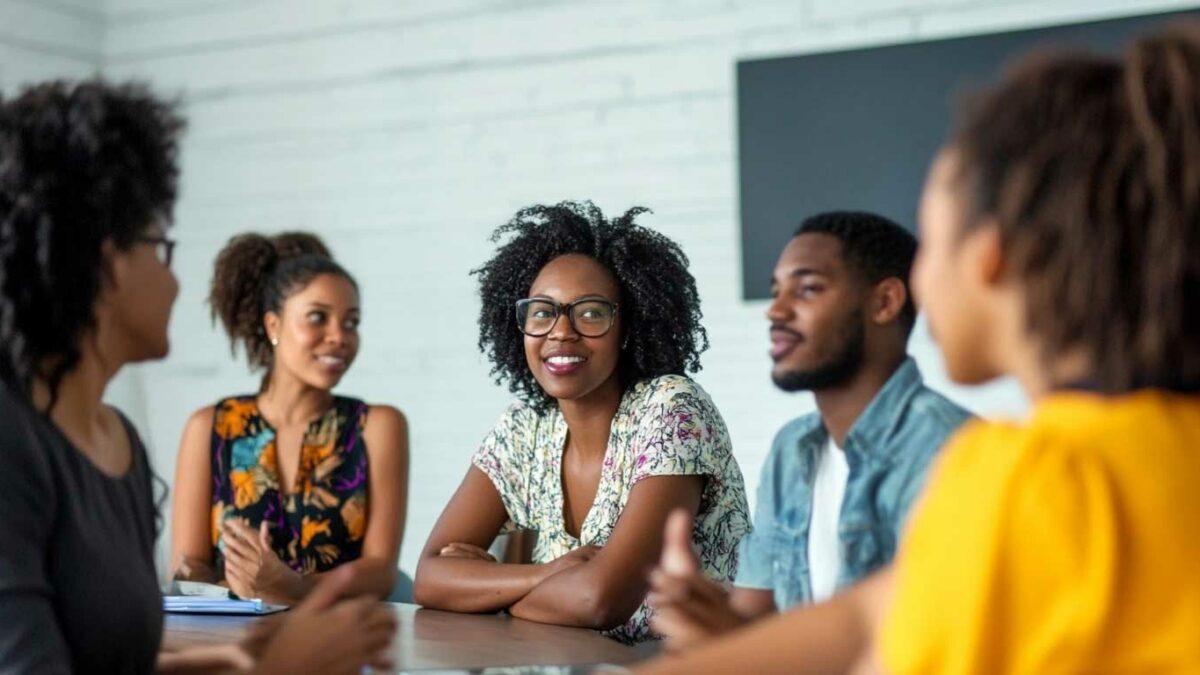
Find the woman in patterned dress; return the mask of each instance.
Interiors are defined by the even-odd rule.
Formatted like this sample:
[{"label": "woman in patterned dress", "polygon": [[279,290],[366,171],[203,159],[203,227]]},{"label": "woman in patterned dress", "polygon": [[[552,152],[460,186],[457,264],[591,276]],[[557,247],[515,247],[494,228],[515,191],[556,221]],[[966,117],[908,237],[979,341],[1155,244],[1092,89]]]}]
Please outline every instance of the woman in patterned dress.
[{"label": "woman in patterned dress", "polygon": [[[415,585],[416,600],[427,607],[466,612],[508,611],[516,617],[549,623],[595,628],[627,644],[651,639],[644,573],[660,554],[662,525],[673,508],[685,508],[697,516],[693,537],[706,573],[721,581],[734,578],[738,543],[749,526],[743,480],[723,420],[706,392],[682,373],[699,369],[699,354],[707,345],[695,285],[681,249],[667,238],[633,222],[644,209],[633,209],[618,219],[606,220],[593,204],[566,203],[524,209],[494,237],[511,236],[477,273],[481,284],[480,344],[493,363],[493,374],[519,396],[482,443],[465,478],[438,521],[422,553]],[[499,532],[517,529],[537,531],[531,564],[500,564],[485,551]]]},{"label": "woman in patterned dress", "polygon": [[394,584],[406,508],[408,455],[406,419],[394,407],[370,404],[331,393],[358,354],[360,310],[357,285],[316,236],[303,233],[286,233],[270,237],[248,234],[233,238],[217,258],[210,296],[214,317],[221,319],[234,347],[243,346],[252,369],[266,370],[259,393],[229,397],[195,412],[184,431],[177,469],[172,525],[172,554],[179,578],[222,581],[241,597],[258,597],[291,605],[303,598],[323,574],[344,563],[356,566],[360,592],[387,596]]}]

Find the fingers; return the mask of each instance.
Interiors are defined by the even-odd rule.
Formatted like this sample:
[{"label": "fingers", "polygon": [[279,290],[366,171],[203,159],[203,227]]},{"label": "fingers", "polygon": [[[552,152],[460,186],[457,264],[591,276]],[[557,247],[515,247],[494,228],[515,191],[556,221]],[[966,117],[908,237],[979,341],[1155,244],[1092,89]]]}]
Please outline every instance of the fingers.
[{"label": "fingers", "polygon": [[244,544],[239,543],[235,543],[231,540],[226,540],[225,555],[227,564],[231,561],[239,561],[244,564],[257,563],[262,560],[257,550]]},{"label": "fingers", "polygon": [[173,578],[181,580],[213,581],[216,577],[216,572],[211,562],[189,557],[181,553],[178,557],[174,569]]},{"label": "fingers", "polygon": [[699,562],[692,544],[692,534],[693,528],[692,515],[684,509],[677,509],[669,515],[664,531],[663,550],[661,564],[662,568],[668,573],[678,575],[685,575],[694,573],[699,570]]},{"label": "fingers", "polygon": [[224,544],[227,558],[233,552],[240,552],[246,557],[252,559],[257,558],[261,559],[261,550],[258,538],[258,533],[240,521],[232,519],[224,522],[222,532],[224,539]]},{"label": "fingers", "polygon": [[386,669],[392,666],[392,645],[398,621],[391,607],[373,598],[363,596],[342,600],[356,576],[351,566],[342,565],[329,572],[301,604],[291,612],[265,647],[260,666],[263,672],[359,673],[363,664]]},{"label": "fingers", "polygon": [[225,569],[225,580],[229,588],[234,594],[240,598],[254,598],[257,594],[253,584],[254,574],[231,560],[227,559]]},{"label": "fingers", "polygon": [[487,551],[477,546],[457,542],[446,545],[439,552],[439,556],[444,557],[457,558],[476,559],[491,562],[497,562],[496,558]]},{"label": "fingers", "polygon": [[275,614],[259,620],[249,626],[241,642],[243,649],[253,656],[259,656],[263,647],[277,633],[285,618],[286,614]]},{"label": "fingers", "polygon": [[172,567],[173,571],[172,576],[173,579],[189,579],[194,572],[187,556],[181,553],[177,557]]},{"label": "fingers", "polygon": [[238,579],[244,581],[248,581],[254,577],[254,571],[255,567],[250,560],[241,555],[232,552],[228,552],[225,561],[225,577],[228,579]]},{"label": "fingers", "polygon": [[240,595],[258,578],[262,563],[261,557],[255,552],[249,552],[237,547],[226,547],[225,568],[226,578],[235,579],[242,585],[242,590],[234,590]]},{"label": "fingers", "polygon": [[272,547],[269,534],[268,524],[265,520],[260,523],[259,534],[259,545],[263,551],[272,551]]},{"label": "fingers", "polygon": [[651,596],[655,599],[650,604],[657,606],[675,603],[689,603],[715,609],[725,609],[728,605],[728,596],[723,586],[698,573],[684,576],[670,574],[660,568],[652,571],[649,577]]},{"label": "fingers", "polygon": [[243,598],[252,598],[257,595],[252,584],[248,580],[237,573],[230,573],[225,576],[229,586],[229,590],[233,591],[233,595]]},{"label": "fingers", "polygon": [[653,630],[671,639],[667,646],[669,651],[693,644],[698,641],[732,630],[739,622],[733,611],[724,587],[699,573],[685,576],[672,575],[660,568],[653,571],[650,576],[651,591],[646,600],[656,611],[651,623]]},{"label": "fingers", "polygon": [[247,532],[250,528],[245,520],[240,518],[230,518],[223,521],[221,525],[223,534],[229,538],[235,538],[240,540],[249,538]]},{"label": "fingers", "polygon": [[390,670],[392,666],[391,644],[396,634],[396,615],[389,609],[382,609],[377,606],[371,617],[365,623],[365,627],[362,633],[362,646],[367,664],[372,668],[383,670]]},{"label": "fingers", "polygon": [[339,602],[330,612],[330,623],[353,630],[353,635],[349,644],[351,652],[350,659],[362,661],[376,668],[390,668],[392,660],[390,647],[396,633],[398,622],[394,612],[390,607],[372,598],[362,597]]},{"label": "fingers", "polygon": [[699,621],[689,612],[677,606],[673,606],[658,610],[650,620],[651,627],[655,632],[668,638],[667,646],[669,651],[675,651],[681,648],[698,643],[710,637],[711,633],[703,623]]},{"label": "fingers", "polygon": [[260,546],[259,533],[244,520],[239,518],[232,518],[223,522],[222,527],[222,532],[227,541],[245,547],[249,547],[257,551]]},{"label": "fingers", "polygon": [[653,607],[658,608],[671,604],[685,602],[689,599],[690,591],[684,578],[664,573],[660,568],[653,569],[648,577],[650,589],[645,602]]}]

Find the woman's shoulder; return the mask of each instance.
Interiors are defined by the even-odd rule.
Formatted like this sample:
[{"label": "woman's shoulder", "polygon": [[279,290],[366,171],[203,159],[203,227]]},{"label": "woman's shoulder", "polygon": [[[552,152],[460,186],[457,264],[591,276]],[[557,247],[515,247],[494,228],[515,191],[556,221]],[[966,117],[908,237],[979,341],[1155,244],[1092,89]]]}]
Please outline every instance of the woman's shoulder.
[{"label": "woman's shoulder", "polygon": [[258,414],[258,403],[256,394],[239,394],[220,398],[213,404],[199,408],[192,416],[195,417],[212,419],[227,416],[239,416],[244,417]]},{"label": "woman's shoulder", "polygon": [[638,381],[632,385],[631,391],[644,397],[657,397],[668,396],[678,393],[684,393],[705,392],[700,385],[686,375],[678,374],[667,374],[646,378]]},{"label": "woman's shoulder", "polygon": [[695,381],[685,375],[669,374],[645,379],[633,384],[627,395],[638,408],[644,409],[649,406],[660,405],[695,405],[699,407],[712,407],[712,400],[708,393]]},{"label": "woman's shoulder", "polygon": [[553,419],[559,414],[557,407],[553,406],[543,409],[520,399],[515,399],[509,403],[501,415],[497,423],[497,427],[504,427],[512,429],[530,429],[535,427],[541,422]]},{"label": "woman's shoulder", "polygon": [[207,407],[220,410],[227,407],[250,406],[257,406],[258,394],[252,393],[242,393],[240,394],[235,394],[218,398],[213,405]]},{"label": "woman's shoulder", "polygon": [[509,404],[490,430],[481,447],[484,454],[494,454],[509,457],[519,462],[534,462],[543,452],[548,444],[552,444],[556,426],[554,422],[562,418],[556,407],[545,411],[517,399]]},{"label": "woman's shoulder", "polygon": [[187,429],[200,437],[204,437],[211,431],[224,440],[232,440],[254,432],[261,426],[255,421],[260,419],[256,394],[244,394],[221,398],[214,405],[203,407],[196,411],[189,420]]},{"label": "woman's shoulder", "polygon": [[0,383],[0,433],[7,442],[17,441],[33,434],[35,427],[45,420],[39,420],[39,416],[29,402],[10,391],[5,384]]},{"label": "woman's shoulder", "polygon": [[727,447],[729,443],[728,431],[720,412],[707,392],[695,381],[683,375],[664,375],[641,381],[631,390],[623,407],[626,411],[628,423],[638,430],[639,434],[665,435],[679,439],[686,438],[705,439]]},{"label": "woman's shoulder", "polygon": [[62,444],[54,442],[55,435],[49,422],[33,408],[27,400],[19,398],[0,382],[0,438],[4,439],[3,450],[0,455],[3,468],[0,472],[0,490],[10,481],[27,482],[35,475],[39,484],[48,474],[49,450]]},{"label": "woman's shoulder", "polygon": [[190,415],[185,423],[185,435],[199,428],[210,430],[213,426],[216,415],[220,407],[220,403],[203,406],[197,409]]},{"label": "woman's shoulder", "polygon": [[408,428],[407,418],[401,410],[394,406],[387,404],[370,404],[359,401],[352,409],[359,411],[363,424],[363,436],[389,435],[387,436],[407,438]]},{"label": "woman's shoulder", "polygon": [[984,521],[1000,517],[1001,513],[1010,512],[1019,504],[1032,504],[1035,511],[1048,518],[1058,495],[1068,494],[1085,483],[1095,482],[1094,489],[1106,490],[1113,472],[1095,443],[1089,443],[1086,432],[1044,428],[1034,424],[997,420],[972,420],[951,438],[942,452],[931,474],[929,492],[951,518],[971,512],[981,514]]},{"label": "woman's shoulder", "polygon": [[134,467],[136,471],[143,467],[148,466],[148,450],[136,427],[126,414],[116,406],[105,405],[102,409],[106,418],[105,423],[116,433],[124,433],[128,441],[130,449],[134,456]]}]

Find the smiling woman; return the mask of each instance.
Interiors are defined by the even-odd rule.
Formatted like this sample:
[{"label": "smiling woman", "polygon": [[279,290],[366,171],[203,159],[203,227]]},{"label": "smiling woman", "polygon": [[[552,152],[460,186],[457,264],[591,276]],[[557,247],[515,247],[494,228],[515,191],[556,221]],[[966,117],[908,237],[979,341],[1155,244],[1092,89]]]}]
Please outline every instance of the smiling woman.
[{"label": "smiling woman", "polygon": [[[733,458],[725,424],[708,395],[683,373],[699,369],[699,354],[707,345],[695,285],[683,253],[674,242],[633,222],[644,208],[607,221],[593,204],[566,203],[524,209],[495,236],[514,235],[480,270],[480,345],[493,362],[493,373],[521,399],[507,411],[479,449],[463,483],[443,513],[423,550],[414,593],[419,603],[441,609],[474,612],[507,610],[514,616],[544,622],[597,628],[626,643],[651,639],[644,571],[660,553],[662,526],[672,509],[682,508],[697,516],[692,538],[708,576],[730,581],[736,568],[737,544],[749,526],[742,476]],[[532,565],[497,563],[485,550],[502,529],[537,530]]]},{"label": "smiling woman", "polygon": [[352,276],[332,259],[326,247],[315,235],[292,232],[268,238],[251,233],[233,238],[217,257],[210,297],[214,318],[220,318],[235,350],[241,344],[252,369],[266,370],[259,393],[226,398],[193,414],[181,442],[173,513],[172,554],[178,578],[225,582],[241,597],[258,597],[290,604],[305,596],[320,575],[346,562],[360,568],[360,591],[386,596],[394,584],[405,513],[408,457],[406,422],[398,410],[331,393],[358,355],[360,311],[358,287]]}]

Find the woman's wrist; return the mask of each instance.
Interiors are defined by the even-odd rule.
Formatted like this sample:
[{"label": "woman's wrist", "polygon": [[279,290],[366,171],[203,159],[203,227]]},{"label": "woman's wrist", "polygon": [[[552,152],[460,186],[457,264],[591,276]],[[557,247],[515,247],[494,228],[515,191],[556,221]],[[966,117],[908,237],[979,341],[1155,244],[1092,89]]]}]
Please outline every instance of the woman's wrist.
[{"label": "woman's wrist", "polygon": [[534,569],[534,579],[530,589],[539,585],[560,572],[570,567],[563,564],[558,560],[554,560],[543,564],[533,564],[527,566]]},{"label": "woman's wrist", "polygon": [[305,576],[289,568],[285,568],[285,570],[271,587],[265,590],[263,599],[269,602],[290,605],[298,604],[305,598],[312,585]]}]

